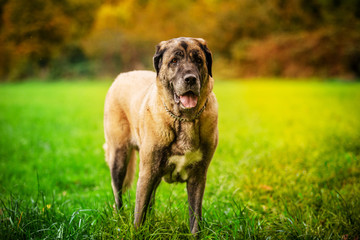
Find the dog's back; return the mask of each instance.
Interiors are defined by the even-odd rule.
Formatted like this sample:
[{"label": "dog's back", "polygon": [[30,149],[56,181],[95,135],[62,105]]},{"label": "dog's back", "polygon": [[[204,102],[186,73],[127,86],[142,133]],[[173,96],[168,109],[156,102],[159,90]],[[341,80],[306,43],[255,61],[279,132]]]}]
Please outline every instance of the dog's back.
[{"label": "dog's back", "polygon": [[131,71],[133,72],[122,73],[115,79],[108,92],[105,103],[105,113],[109,110],[111,111],[113,107],[127,108],[127,109],[136,107],[137,103],[137,100],[141,102],[147,91],[149,87],[155,83],[156,79],[156,73],[149,71]]}]

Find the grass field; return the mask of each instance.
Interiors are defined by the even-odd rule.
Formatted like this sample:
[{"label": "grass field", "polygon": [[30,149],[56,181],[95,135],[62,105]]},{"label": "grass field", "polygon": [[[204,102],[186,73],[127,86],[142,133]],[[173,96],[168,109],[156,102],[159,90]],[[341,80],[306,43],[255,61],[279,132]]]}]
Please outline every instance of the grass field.
[{"label": "grass field", "polygon": [[[209,169],[203,205],[202,239],[360,239],[360,83],[272,81],[217,81],[215,90],[219,103],[219,126],[220,138],[218,148]],[[120,213],[114,212],[109,172],[105,162],[102,147],[104,141],[102,123],[103,104],[106,92],[111,83],[107,81],[91,82],[76,81],[47,83],[35,82],[0,85],[0,239],[185,239],[190,238],[185,185],[162,183],[158,189],[155,210],[148,218],[146,224],[137,231],[132,227],[136,184],[125,194],[125,209]]]}]

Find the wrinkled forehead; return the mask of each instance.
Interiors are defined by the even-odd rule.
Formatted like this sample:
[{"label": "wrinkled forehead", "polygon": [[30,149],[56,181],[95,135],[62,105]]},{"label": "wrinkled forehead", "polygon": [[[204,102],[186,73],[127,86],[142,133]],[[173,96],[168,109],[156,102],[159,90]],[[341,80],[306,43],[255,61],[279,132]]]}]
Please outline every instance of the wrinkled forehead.
[{"label": "wrinkled forehead", "polygon": [[172,39],[167,41],[163,43],[163,48],[167,48],[165,54],[170,55],[176,54],[178,52],[191,53],[195,53],[198,55],[205,56],[205,55],[202,50],[200,41],[196,39],[192,38],[175,38],[177,39]]}]

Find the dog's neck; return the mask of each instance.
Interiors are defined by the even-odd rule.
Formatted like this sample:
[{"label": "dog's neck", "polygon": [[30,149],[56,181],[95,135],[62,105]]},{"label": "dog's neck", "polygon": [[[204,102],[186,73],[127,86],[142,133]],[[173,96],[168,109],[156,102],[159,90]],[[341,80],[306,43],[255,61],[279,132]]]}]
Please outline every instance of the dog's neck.
[{"label": "dog's neck", "polygon": [[174,121],[173,129],[175,133],[175,140],[171,145],[171,151],[172,155],[183,155],[187,153],[188,152],[192,152],[197,150],[200,146],[200,135],[199,120],[195,120],[191,122],[189,121],[182,122],[178,121]]},{"label": "dog's neck", "polygon": [[202,113],[205,109],[207,101],[207,99],[203,107],[191,118],[183,118],[179,116],[176,115],[169,110],[165,103],[165,101],[163,104],[166,112],[173,118],[177,121],[182,122],[191,122],[199,118]]}]

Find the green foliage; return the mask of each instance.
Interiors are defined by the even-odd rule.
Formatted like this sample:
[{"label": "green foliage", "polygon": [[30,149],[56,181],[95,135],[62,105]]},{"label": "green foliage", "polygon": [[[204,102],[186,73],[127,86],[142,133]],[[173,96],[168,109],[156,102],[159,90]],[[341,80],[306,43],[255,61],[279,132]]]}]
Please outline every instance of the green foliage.
[{"label": "green foliage", "polygon": [[237,70],[239,75],[246,76],[264,76],[268,75],[290,77],[306,77],[316,76],[320,77],[333,76],[340,76],[350,78],[353,76],[360,76],[360,48],[357,43],[360,41],[360,34],[357,33],[353,34],[345,30],[341,30],[331,28],[310,32],[303,32],[289,35],[289,34],[273,36],[266,39],[257,41],[241,40],[233,46],[232,51],[233,60],[232,65]]},{"label": "green foliage", "polygon": [[[160,41],[181,36],[201,37],[206,39],[215,56],[215,71],[223,75],[250,76],[279,76],[301,77],[315,76],[355,78],[360,76],[360,52],[357,46],[360,38],[360,6],[357,0],[334,1],[320,0],[311,1],[301,0],[286,1],[282,0],[269,1],[265,0],[195,0],[177,1],[111,0],[102,2],[94,0],[43,1],[37,0],[24,3],[18,0],[0,1],[0,53],[3,57],[0,62],[0,80],[16,80],[38,75],[43,78],[85,76],[113,76],[122,71],[137,69],[152,69],[151,61],[154,51],[154,46]],[[79,54],[85,57],[74,63],[70,57]],[[69,53],[70,48],[75,52]]]},{"label": "green foliage", "polygon": [[87,33],[92,25],[93,13],[99,3],[90,0],[84,1],[45,1],[37,0],[24,2],[19,0],[9,0],[1,3],[1,15],[2,21],[0,27],[0,53],[4,54],[6,58],[0,62],[0,78],[8,77],[10,79],[20,79],[40,74],[48,71],[53,60],[62,55],[62,51],[70,45],[77,41]]},{"label": "green foliage", "polygon": [[[267,79],[271,81],[216,81],[215,90],[219,103],[219,145],[209,169],[203,206],[202,239],[358,239],[360,235],[360,144],[360,111],[358,107],[360,100],[360,85],[356,83],[332,82],[279,81]],[[138,232],[132,227],[136,184],[124,196],[125,208],[120,212],[114,211],[109,171],[104,160],[102,119],[104,98],[110,81],[85,82],[77,81],[72,83],[59,81],[52,83],[32,82],[0,85],[0,239],[52,239],[56,238],[79,239],[89,238],[94,239],[186,239],[190,238],[188,224],[187,196],[184,184],[161,184],[158,190],[154,211]]]}]

